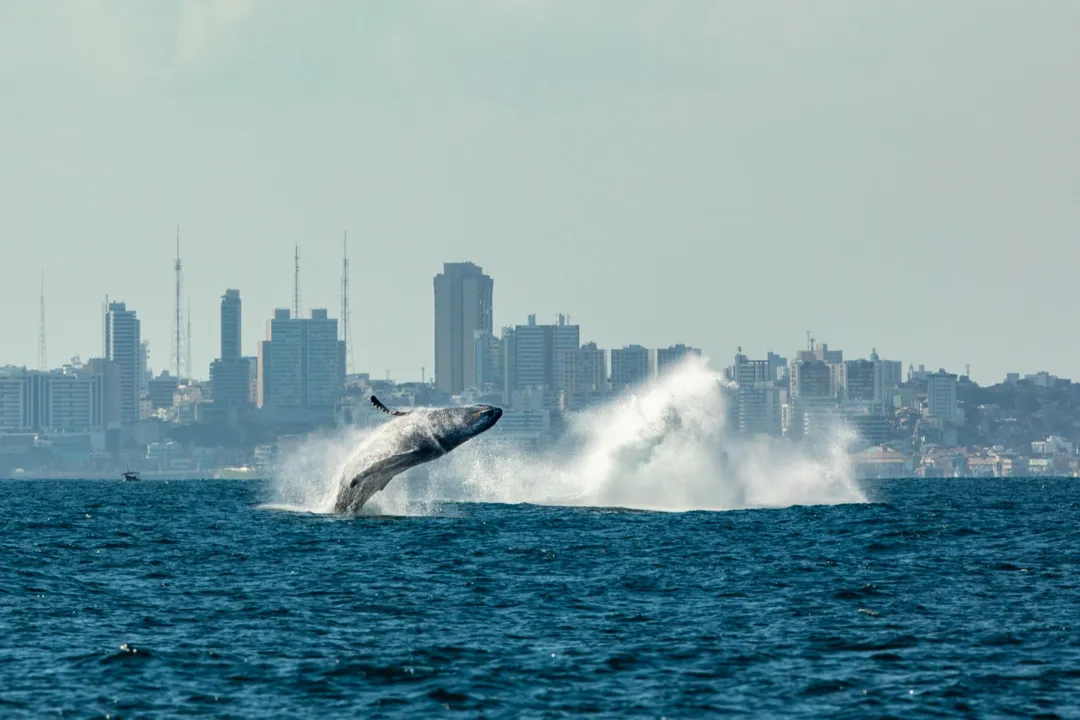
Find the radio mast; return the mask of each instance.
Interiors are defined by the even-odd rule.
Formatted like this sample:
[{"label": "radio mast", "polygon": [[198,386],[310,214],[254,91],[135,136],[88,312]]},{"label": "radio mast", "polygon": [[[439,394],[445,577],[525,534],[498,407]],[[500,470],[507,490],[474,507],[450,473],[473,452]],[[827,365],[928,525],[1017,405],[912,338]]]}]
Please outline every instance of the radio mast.
[{"label": "radio mast", "polygon": [[349,291],[349,264],[347,252],[347,231],[345,231],[343,243],[342,277],[341,284],[341,339],[345,346],[345,353],[348,373],[355,372],[352,341],[351,336],[351,325]]}]

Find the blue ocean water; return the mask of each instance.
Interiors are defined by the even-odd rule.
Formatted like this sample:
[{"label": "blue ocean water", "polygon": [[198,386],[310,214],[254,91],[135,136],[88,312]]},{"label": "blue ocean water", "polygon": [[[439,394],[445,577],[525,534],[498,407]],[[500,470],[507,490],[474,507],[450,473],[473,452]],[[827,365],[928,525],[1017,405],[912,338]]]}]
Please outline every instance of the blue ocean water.
[{"label": "blue ocean water", "polygon": [[689,717],[720,713],[753,717],[1080,717],[1080,480],[907,480],[863,484],[871,503],[719,512],[664,513],[523,505],[449,504],[426,516],[347,519],[261,508],[268,491],[252,481],[2,481],[0,487],[0,709],[6,716],[401,717],[555,717],[588,713],[600,717]]}]

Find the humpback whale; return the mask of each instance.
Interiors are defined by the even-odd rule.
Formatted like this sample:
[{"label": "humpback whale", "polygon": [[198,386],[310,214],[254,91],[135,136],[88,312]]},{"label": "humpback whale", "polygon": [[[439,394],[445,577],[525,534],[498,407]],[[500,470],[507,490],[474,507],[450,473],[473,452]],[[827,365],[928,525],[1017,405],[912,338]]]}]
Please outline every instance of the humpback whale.
[{"label": "humpback whale", "polygon": [[358,471],[353,468],[343,475],[335,504],[335,513],[354,514],[376,493],[384,489],[393,477],[413,467],[440,458],[459,446],[493,427],[503,414],[502,409],[489,405],[472,405],[460,407],[400,411],[392,410],[372,395],[369,400],[373,406],[392,417],[389,421],[380,426],[365,439],[357,454],[364,459]]}]

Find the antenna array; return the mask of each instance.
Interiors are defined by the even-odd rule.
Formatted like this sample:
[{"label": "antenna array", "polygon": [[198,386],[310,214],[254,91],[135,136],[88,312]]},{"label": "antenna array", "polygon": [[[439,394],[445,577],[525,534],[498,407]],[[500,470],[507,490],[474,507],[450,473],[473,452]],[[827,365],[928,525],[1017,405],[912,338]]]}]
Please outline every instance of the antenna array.
[{"label": "antenna array", "polygon": [[298,244],[295,246],[294,263],[294,282],[293,305],[293,316],[298,319],[301,317],[300,311],[301,309],[300,295],[299,276],[300,270]]},{"label": "antenna array", "polygon": [[46,348],[46,316],[44,286],[44,272],[42,269],[41,280],[41,287],[39,317],[38,359],[38,369],[42,371],[48,371]]},{"label": "antenna array", "polygon": [[355,373],[355,367],[353,353],[353,347],[351,335],[351,325],[349,291],[349,264],[347,250],[347,230],[344,236],[343,247],[341,294],[341,338],[345,346],[345,353],[348,373]]},{"label": "antenna array", "polygon": [[182,290],[182,264],[179,247],[179,226],[177,223],[176,234],[176,255],[174,264],[175,284],[174,331],[172,341],[172,358],[177,379],[182,378],[181,371],[184,355],[181,296]]}]

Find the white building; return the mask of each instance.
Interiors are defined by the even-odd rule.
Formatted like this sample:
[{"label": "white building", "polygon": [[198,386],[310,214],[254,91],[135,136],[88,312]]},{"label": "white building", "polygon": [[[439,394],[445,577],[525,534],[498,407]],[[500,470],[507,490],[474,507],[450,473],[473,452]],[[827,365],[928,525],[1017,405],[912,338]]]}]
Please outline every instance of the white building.
[{"label": "white building", "polygon": [[936,373],[926,375],[927,389],[927,404],[929,415],[939,419],[944,423],[959,424],[959,419],[957,393],[957,375],[946,373],[942,368]]},{"label": "white building", "polygon": [[0,371],[0,432],[87,433],[104,429],[106,407],[103,376],[84,366],[67,366],[61,369],[48,372],[32,371],[21,368],[5,368]]}]

